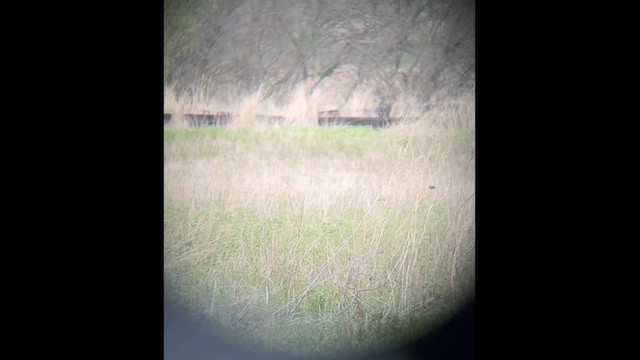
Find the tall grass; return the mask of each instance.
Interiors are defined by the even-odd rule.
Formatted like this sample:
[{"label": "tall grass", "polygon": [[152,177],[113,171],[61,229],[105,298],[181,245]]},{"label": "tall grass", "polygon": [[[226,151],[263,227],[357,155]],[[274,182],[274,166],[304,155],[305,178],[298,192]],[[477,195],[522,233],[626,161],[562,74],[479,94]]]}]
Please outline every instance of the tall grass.
[{"label": "tall grass", "polygon": [[417,337],[442,323],[474,294],[475,274],[475,141],[473,105],[470,98],[407,123],[380,131],[342,127],[314,128],[296,125],[265,127],[165,129],[164,172],[164,246],[165,286],[167,295],[184,306],[194,316],[221,327],[245,344],[299,354],[323,354],[327,351],[377,350]]},{"label": "tall grass", "polygon": [[[313,81],[306,81],[297,85],[287,93],[276,96],[272,86],[262,85],[252,92],[241,97],[234,97],[233,100],[217,98],[210,98],[201,90],[178,97],[172,84],[166,87],[164,93],[164,112],[174,115],[167,128],[189,128],[188,122],[184,121],[182,114],[212,114],[222,112],[229,112],[237,116],[231,126],[236,127],[261,127],[265,125],[260,119],[261,115],[282,117],[286,120],[280,124],[293,124],[310,127],[316,127],[318,112],[328,110],[338,110],[342,116],[378,116],[370,111],[376,108],[380,103],[374,92],[364,86],[357,87],[338,101],[335,94],[339,90],[329,87],[313,87]],[[404,123],[418,120],[420,126],[456,128],[461,129],[475,129],[475,102],[474,95],[468,94],[455,99],[443,102],[437,111],[425,112],[421,110],[421,101],[413,94],[405,92],[396,96],[392,104],[384,104],[392,107],[390,116],[394,118],[402,118]]]}]

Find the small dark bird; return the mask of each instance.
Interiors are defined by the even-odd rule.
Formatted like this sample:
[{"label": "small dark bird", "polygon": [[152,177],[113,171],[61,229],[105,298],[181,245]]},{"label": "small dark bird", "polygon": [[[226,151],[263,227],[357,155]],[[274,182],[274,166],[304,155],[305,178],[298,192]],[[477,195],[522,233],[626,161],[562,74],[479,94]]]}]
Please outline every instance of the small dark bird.
[{"label": "small dark bird", "polygon": [[429,185],[429,189],[435,189],[435,186],[431,185]]}]

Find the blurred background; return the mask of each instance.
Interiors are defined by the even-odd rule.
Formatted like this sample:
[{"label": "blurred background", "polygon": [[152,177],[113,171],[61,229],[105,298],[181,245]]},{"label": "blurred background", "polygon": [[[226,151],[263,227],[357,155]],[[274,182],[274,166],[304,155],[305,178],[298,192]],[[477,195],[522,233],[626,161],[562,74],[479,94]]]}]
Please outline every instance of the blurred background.
[{"label": "blurred background", "polygon": [[471,0],[408,0],[390,1],[368,0],[168,0],[164,2],[164,58],[165,108],[167,112],[235,111],[239,101],[257,93],[259,100],[266,100],[260,110],[275,115],[298,110],[292,116],[305,117],[303,113],[339,109],[344,114],[381,105],[393,107],[396,117],[402,109],[424,111],[447,100],[472,91],[475,85],[475,2]]}]

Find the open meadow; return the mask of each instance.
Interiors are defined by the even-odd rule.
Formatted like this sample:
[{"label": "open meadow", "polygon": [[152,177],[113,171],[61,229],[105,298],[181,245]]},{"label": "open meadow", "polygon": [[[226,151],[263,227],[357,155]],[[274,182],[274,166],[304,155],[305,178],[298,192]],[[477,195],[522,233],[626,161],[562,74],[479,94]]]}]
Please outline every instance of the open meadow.
[{"label": "open meadow", "polygon": [[256,347],[299,355],[321,355],[329,351],[377,351],[411,340],[438,326],[475,295],[475,99],[468,97],[444,107],[424,113],[412,121],[377,130],[366,127],[322,127],[295,123],[273,126],[182,127],[166,125],[164,131],[164,264],[165,294],[200,321],[227,330],[230,340]]}]

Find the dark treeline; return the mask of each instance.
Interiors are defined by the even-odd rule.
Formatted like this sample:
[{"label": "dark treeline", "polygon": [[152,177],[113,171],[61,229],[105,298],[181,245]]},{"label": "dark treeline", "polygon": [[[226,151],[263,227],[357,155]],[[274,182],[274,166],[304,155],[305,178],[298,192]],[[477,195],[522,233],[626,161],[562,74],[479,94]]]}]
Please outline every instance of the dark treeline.
[{"label": "dark treeline", "polygon": [[437,98],[453,96],[473,88],[475,81],[475,2],[470,0],[240,0],[166,0],[164,7],[164,80],[166,85],[173,85],[178,96],[193,94],[197,91],[208,97],[230,98],[242,96],[261,87],[276,99],[288,95],[297,84],[306,83],[310,92],[327,86],[340,77],[341,98],[346,98],[359,87],[369,88],[381,102],[392,103],[398,93],[411,93],[426,104]]}]

